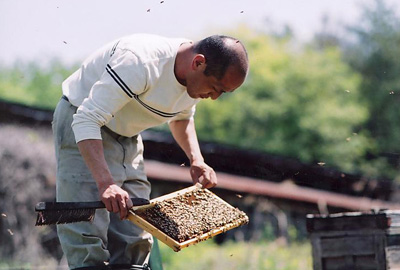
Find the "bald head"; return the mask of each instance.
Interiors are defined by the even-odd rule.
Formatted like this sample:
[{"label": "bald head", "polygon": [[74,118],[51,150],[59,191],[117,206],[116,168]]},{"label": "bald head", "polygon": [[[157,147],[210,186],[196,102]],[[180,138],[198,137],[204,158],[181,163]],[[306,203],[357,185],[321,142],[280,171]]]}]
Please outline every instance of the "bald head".
[{"label": "bald head", "polygon": [[219,80],[223,78],[227,70],[234,70],[238,74],[244,77],[246,77],[248,70],[248,58],[246,50],[242,43],[238,40],[232,37],[220,35],[213,35],[197,42],[194,45],[194,53],[204,55],[207,67],[203,73],[207,76],[214,76]]}]

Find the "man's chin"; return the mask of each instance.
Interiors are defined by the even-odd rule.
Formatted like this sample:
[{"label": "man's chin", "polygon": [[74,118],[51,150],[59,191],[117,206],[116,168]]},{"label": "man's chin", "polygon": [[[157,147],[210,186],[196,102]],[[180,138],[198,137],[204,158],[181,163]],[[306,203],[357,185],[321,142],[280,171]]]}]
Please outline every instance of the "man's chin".
[{"label": "man's chin", "polygon": [[188,95],[193,99],[201,99],[200,95],[195,95],[189,92],[188,91]]}]

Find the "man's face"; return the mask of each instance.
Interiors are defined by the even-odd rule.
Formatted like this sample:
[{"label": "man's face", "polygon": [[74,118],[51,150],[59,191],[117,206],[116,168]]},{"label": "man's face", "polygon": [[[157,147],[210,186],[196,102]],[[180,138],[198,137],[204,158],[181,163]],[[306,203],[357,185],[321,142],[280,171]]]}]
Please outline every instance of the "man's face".
[{"label": "man's face", "polygon": [[200,98],[203,99],[212,98],[210,99],[215,100],[219,97],[226,92],[232,92],[242,84],[244,80],[243,76],[238,75],[234,68],[228,68],[223,78],[220,80],[213,76],[208,76],[204,75],[206,64],[202,63],[197,69],[195,69],[187,79],[187,91],[190,97],[196,99]]}]

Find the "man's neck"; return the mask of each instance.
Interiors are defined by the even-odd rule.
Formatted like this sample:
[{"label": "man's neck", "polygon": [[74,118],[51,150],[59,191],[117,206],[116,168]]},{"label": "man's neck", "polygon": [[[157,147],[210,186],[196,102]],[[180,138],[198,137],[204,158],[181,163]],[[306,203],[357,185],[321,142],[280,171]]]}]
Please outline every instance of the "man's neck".
[{"label": "man's neck", "polygon": [[190,67],[191,61],[193,54],[193,43],[191,42],[187,42],[189,43],[184,43],[179,47],[175,62],[174,70],[175,76],[179,83],[185,86],[186,86],[186,74]]}]

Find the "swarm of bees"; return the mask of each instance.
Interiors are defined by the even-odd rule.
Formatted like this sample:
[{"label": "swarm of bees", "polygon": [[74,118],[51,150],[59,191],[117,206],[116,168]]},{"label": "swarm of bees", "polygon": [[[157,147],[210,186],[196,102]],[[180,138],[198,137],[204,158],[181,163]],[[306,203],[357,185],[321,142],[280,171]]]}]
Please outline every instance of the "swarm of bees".
[{"label": "swarm of bees", "polygon": [[203,189],[199,189],[161,202],[157,202],[154,207],[146,209],[135,213],[172,238],[181,243],[185,241],[199,236],[212,230],[223,226],[230,223],[248,223],[248,218],[245,213],[235,208],[224,202],[212,194]]}]

